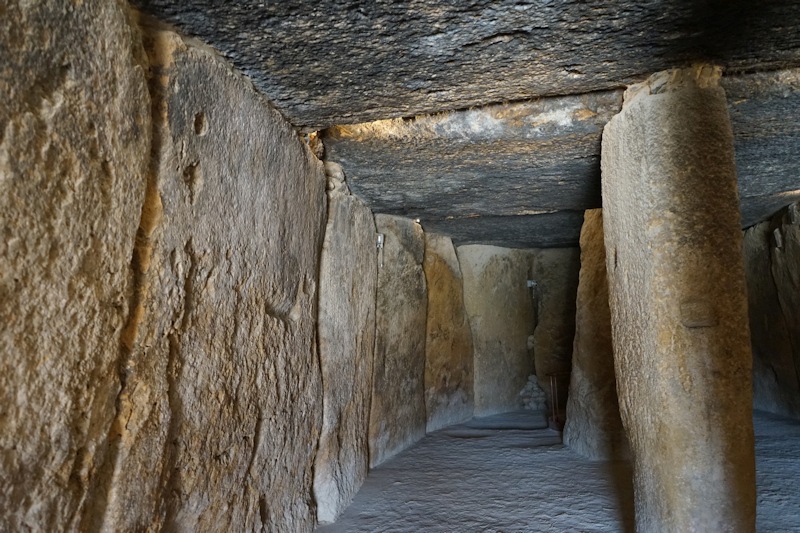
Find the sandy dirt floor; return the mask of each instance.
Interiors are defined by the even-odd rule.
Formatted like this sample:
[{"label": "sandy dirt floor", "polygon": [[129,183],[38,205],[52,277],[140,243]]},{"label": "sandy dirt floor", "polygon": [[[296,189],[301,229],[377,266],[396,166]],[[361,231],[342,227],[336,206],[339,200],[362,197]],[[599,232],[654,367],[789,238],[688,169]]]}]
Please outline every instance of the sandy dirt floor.
[{"label": "sandy dirt floor", "polygon": [[[594,462],[585,460],[561,444],[559,434],[544,427],[543,415],[535,413],[512,413],[473,421],[429,434],[415,446],[373,470],[352,504],[335,524],[318,527],[319,532],[618,532],[634,531],[630,465],[622,462]],[[764,533],[799,532],[800,525],[800,422],[758,412],[755,419],[758,481],[758,531]]]}]

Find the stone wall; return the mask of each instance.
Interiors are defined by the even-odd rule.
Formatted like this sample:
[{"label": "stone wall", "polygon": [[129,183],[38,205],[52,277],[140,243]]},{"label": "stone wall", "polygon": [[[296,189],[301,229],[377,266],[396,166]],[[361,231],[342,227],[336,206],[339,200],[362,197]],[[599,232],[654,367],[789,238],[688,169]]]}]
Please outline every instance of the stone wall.
[{"label": "stone wall", "polygon": [[473,347],[471,330],[464,305],[463,280],[455,249],[450,238],[439,234],[425,233],[425,253],[423,266],[428,290],[428,305],[425,374],[425,400],[427,420],[427,431],[433,431],[446,426],[462,422],[472,417],[474,405],[473,376]]},{"label": "stone wall", "polygon": [[42,2],[32,6],[9,5],[0,21],[0,47],[7,52],[0,76],[0,90],[7,97],[0,109],[0,218],[4,234],[0,240],[0,400],[0,477],[5,481],[0,502],[0,530],[234,530],[309,531],[316,519],[312,480],[322,417],[322,388],[316,336],[318,270],[326,210],[323,167],[280,115],[215,53],[168,32],[140,27],[123,4],[87,0],[81,3]]},{"label": "stone wall", "polygon": [[770,220],[749,228],[744,234],[744,252],[748,289],[748,300],[753,353],[753,388],[755,408],[789,416],[800,418],[800,318],[800,216],[797,204],[793,204],[778,213]]},{"label": "stone wall", "polygon": [[131,257],[144,194],[151,139],[150,99],[145,75],[146,61],[138,31],[129,23],[127,11],[116,2],[87,1],[80,5],[60,1],[24,2],[12,0],[3,4],[0,20],[0,240],[0,448],[0,531],[54,531],[79,529],[97,468],[101,468],[107,436],[115,415],[115,402],[120,389],[119,342],[128,312],[127,298],[131,285]]},{"label": "stone wall", "polygon": [[427,295],[425,278],[422,266],[424,251],[424,236],[421,226],[410,219],[388,215],[375,215],[377,229],[385,238],[383,249],[379,252],[378,285],[376,307],[376,339],[369,435],[370,455],[370,466],[376,466],[409,446],[424,436],[426,426],[424,380],[425,368],[425,336],[427,313]]},{"label": "stone wall", "polygon": [[150,528],[212,530],[268,529],[294,531],[312,528],[315,519],[312,489],[313,462],[321,423],[321,387],[315,335],[318,266],[325,212],[323,165],[301,144],[292,128],[238,75],[209,50],[187,45],[175,34],[153,30],[148,33],[156,125],[153,165],[134,257],[136,295],[124,340],[124,384],[110,438],[113,451],[95,501],[107,500],[90,514],[106,528],[128,530]]},{"label": "stone wall", "polygon": [[622,425],[617,398],[606,265],[606,258],[603,234],[602,209],[587,210],[581,234],[580,276],[576,301],[575,335],[573,347],[571,376],[563,439],[565,444],[583,456],[597,460],[620,459],[628,454],[626,437]]},{"label": "stone wall", "polygon": [[534,252],[479,245],[466,245],[458,248],[457,252],[464,282],[464,301],[473,337],[474,349],[474,412],[477,417],[517,409],[522,405],[518,395],[525,385],[528,377],[534,370],[533,358],[528,346],[528,337],[534,333],[534,312],[531,292],[526,285],[534,266]]},{"label": "stone wall", "polygon": [[531,278],[536,284],[533,290],[536,303],[536,326],[533,336],[533,349],[536,373],[541,387],[550,395],[551,391],[550,375],[554,376],[560,410],[564,410],[566,405],[575,331],[576,298],[580,266],[580,248],[549,248],[535,250]]},{"label": "stone wall", "polygon": [[323,390],[323,423],[314,471],[314,493],[317,506],[317,517],[320,522],[333,522],[346,507],[366,477],[369,459],[368,430],[372,389],[373,357],[375,338],[375,305],[377,277],[376,230],[372,211],[348,192],[341,166],[326,162],[328,178],[328,218],[321,258],[319,297],[320,302],[318,331]]}]

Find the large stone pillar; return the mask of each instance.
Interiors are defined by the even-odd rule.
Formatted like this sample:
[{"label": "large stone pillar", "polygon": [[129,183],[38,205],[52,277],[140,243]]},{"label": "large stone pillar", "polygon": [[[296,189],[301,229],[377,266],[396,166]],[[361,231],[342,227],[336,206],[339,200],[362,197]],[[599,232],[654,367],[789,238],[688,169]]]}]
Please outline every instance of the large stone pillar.
[{"label": "large stone pillar", "polygon": [[687,531],[753,531],[755,526],[755,486],[751,391],[751,357],[732,134],[724,92],[719,86],[719,70],[708,66],[660,73],[626,91],[624,108],[604,129],[602,156],[604,223],[615,366],[622,418],[629,438],[634,459],[637,532]]},{"label": "large stone pillar", "polygon": [[593,209],[586,211],[580,237],[580,276],[576,299],[575,329],[566,423],[563,435],[564,443],[581,455],[596,460],[620,459],[628,456],[628,447],[619,412],[615,378],[604,242],[602,209]]}]

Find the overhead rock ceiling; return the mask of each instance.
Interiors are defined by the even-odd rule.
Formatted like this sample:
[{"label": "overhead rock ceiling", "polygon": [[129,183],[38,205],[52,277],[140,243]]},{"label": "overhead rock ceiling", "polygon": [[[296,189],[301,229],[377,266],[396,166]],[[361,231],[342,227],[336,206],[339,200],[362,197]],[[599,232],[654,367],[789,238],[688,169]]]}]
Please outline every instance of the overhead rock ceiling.
[{"label": "overhead rock ceiling", "polygon": [[241,69],[299,131],[323,130],[327,159],[341,162],[353,190],[377,211],[421,218],[424,228],[449,234],[459,243],[483,242],[516,247],[576,245],[583,210],[599,206],[599,141],[603,125],[621,106],[620,88],[653,72],[698,61],[708,61],[723,65],[735,136],[744,225],[752,224],[800,196],[800,129],[793,120],[800,110],[800,74],[789,69],[800,65],[800,3],[788,0],[760,2],[695,2],[686,0],[630,1],[470,1],[454,0],[356,1],[250,0],[237,2],[137,0],[141,10],[211,44]]}]

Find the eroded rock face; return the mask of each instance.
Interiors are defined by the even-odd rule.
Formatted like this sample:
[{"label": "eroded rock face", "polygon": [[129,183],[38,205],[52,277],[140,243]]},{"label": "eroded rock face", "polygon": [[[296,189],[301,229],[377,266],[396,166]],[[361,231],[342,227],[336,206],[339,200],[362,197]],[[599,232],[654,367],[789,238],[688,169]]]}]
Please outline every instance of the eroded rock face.
[{"label": "eroded rock face", "polygon": [[602,155],[604,220],[613,343],[620,408],[633,453],[637,531],[753,531],[755,527],[755,478],[752,417],[750,342],[732,135],[725,96],[718,83],[719,70],[705,66],[691,69],[658,73],[644,83],[627,89],[624,109],[604,129]]},{"label": "eroded rock face", "polygon": [[322,429],[314,469],[314,495],[317,507],[317,517],[320,522],[333,522],[349,503],[365,479],[369,461],[368,430],[372,390],[373,356],[375,341],[375,305],[377,278],[376,230],[372,213],[360,200],[346,193],[340,168],[328,164],[328,219],[321,257],[319,299],[319,346],[324,396]]},{"label": "eroded rock face", "polygon": [[449,237],[426,232],[425,241],[424,269],[428,295],[428,304],[425,370],[425,401],[428,432],[472,418],[474,402],[473,381],[473,350],[471,330],[464,305],[463,281],[455,249]]},{"label": "eroded rock face", "polygon": [[532,355],[528,348],[528,337],[533,334],[535,323],[531,292],[527,287],[527,281],[533,268],[534,252],[479,245],[469,245],[458,247],[457,252],[464,282],[464,301],[473,337],[474,351],[474,412],[477,417],[518,409],[520,405],[519,393],[525,385],[534,368]]},{"label": "eroded rock face", "polygon": [[379,253],[378,282],[376,309],[376,343],[369,434],[370,466],[376,466],[409,446],[424,436],[426,424],[425,405],[425,338],[427,311],[427,289],[422,264],[424,253],[424,236],[421,226],[410,219],[387,215],[375,215],[377,231],[385,236],[383,250]]},{"label": "eroded rock face", "polygon": [[676,0],[637,2],[631,0],[539,3],[427,0],[379,1],[366,6],[359,0],[322,1],[310,6],[306,0],[267,1],[247,0],[233,4],[202,1],[134,0],[145,9],[214,45],[242,69],[296,126],[320,127],[395,117],[404,117],[506,101],[516,101],[554,94],[574,94],[618,87],[655,71],[709,56],[734,70],[774,69],[797,64],[800,53],[800,6],[793,2],[737,3],[733,6],[712,4],[690,5]]},{"label": "eroded rock face", "polygon": [[536,303],[535,319],[536,325],[533,336],[533,350],[536,374],[542,387],[551,396],[551,382],[555,387],[559,410],[563,410],[566,406],[573,345],[575,333],[575,321],[576,297],[580,265],[580,248],[560,248],[535,250],[531,278],[536,284],[533,290]]},{"label": "eroded rock face", "polygon": [[145,188],[147,164],[150,151],[150,104],[144,69],[145,61],[139,34],[129,23],[127,11],[116,2],[86,0],[80,4],[51,1],[30,3],[12,0],[3,4],[0,26],[0,194],[0,424],[0,531],[53,531],[78,529],[96,469],[100,467],[119,389],[119,336],[126,320],[131,258]]},{"label": "eroded rock face", "polygon": [[136,249],[136,294],[132,316],[123,339],[127,357],[122,364],[125,380],[111,437],[112,453],[93,498],[92,527],[114,530],[242,531],[247,530],[308,531],[315,523],[312,489],[313,462],[320,430],[322,389],[316,345],[317,276],[325,216],[324,175],[322,166],[299,141],[295,132],[246,81],[209,50],[187,45],[175,34],[148,29],[148,50],[152,63],[157,143]]},{"label": "eroded rock face", "polygon": [[627,441],[621,421],[617,397],[606,269],[606,259],[603,232],[602,209],[586,211],[581,237],[580,276],[576,301],[575,335],[573,347],[571,375],[563,439],[564,443],[583,456],[597,460],[619,459],[627,456]]},{"label": "eroded rock face", "polygon": [[800,418],[800,387],[798,376],[800,365],[800,352],[795,347],[800,345],[800,326],[795,315],[800,308],[800,296],[798,278],[798,255],[800,251],[798,241],[800,219],[797,204],[793,204],[768,221],[747,229],[744,237],[745,267],[747,276],[749,309],[753,354],[754,408]]}]

